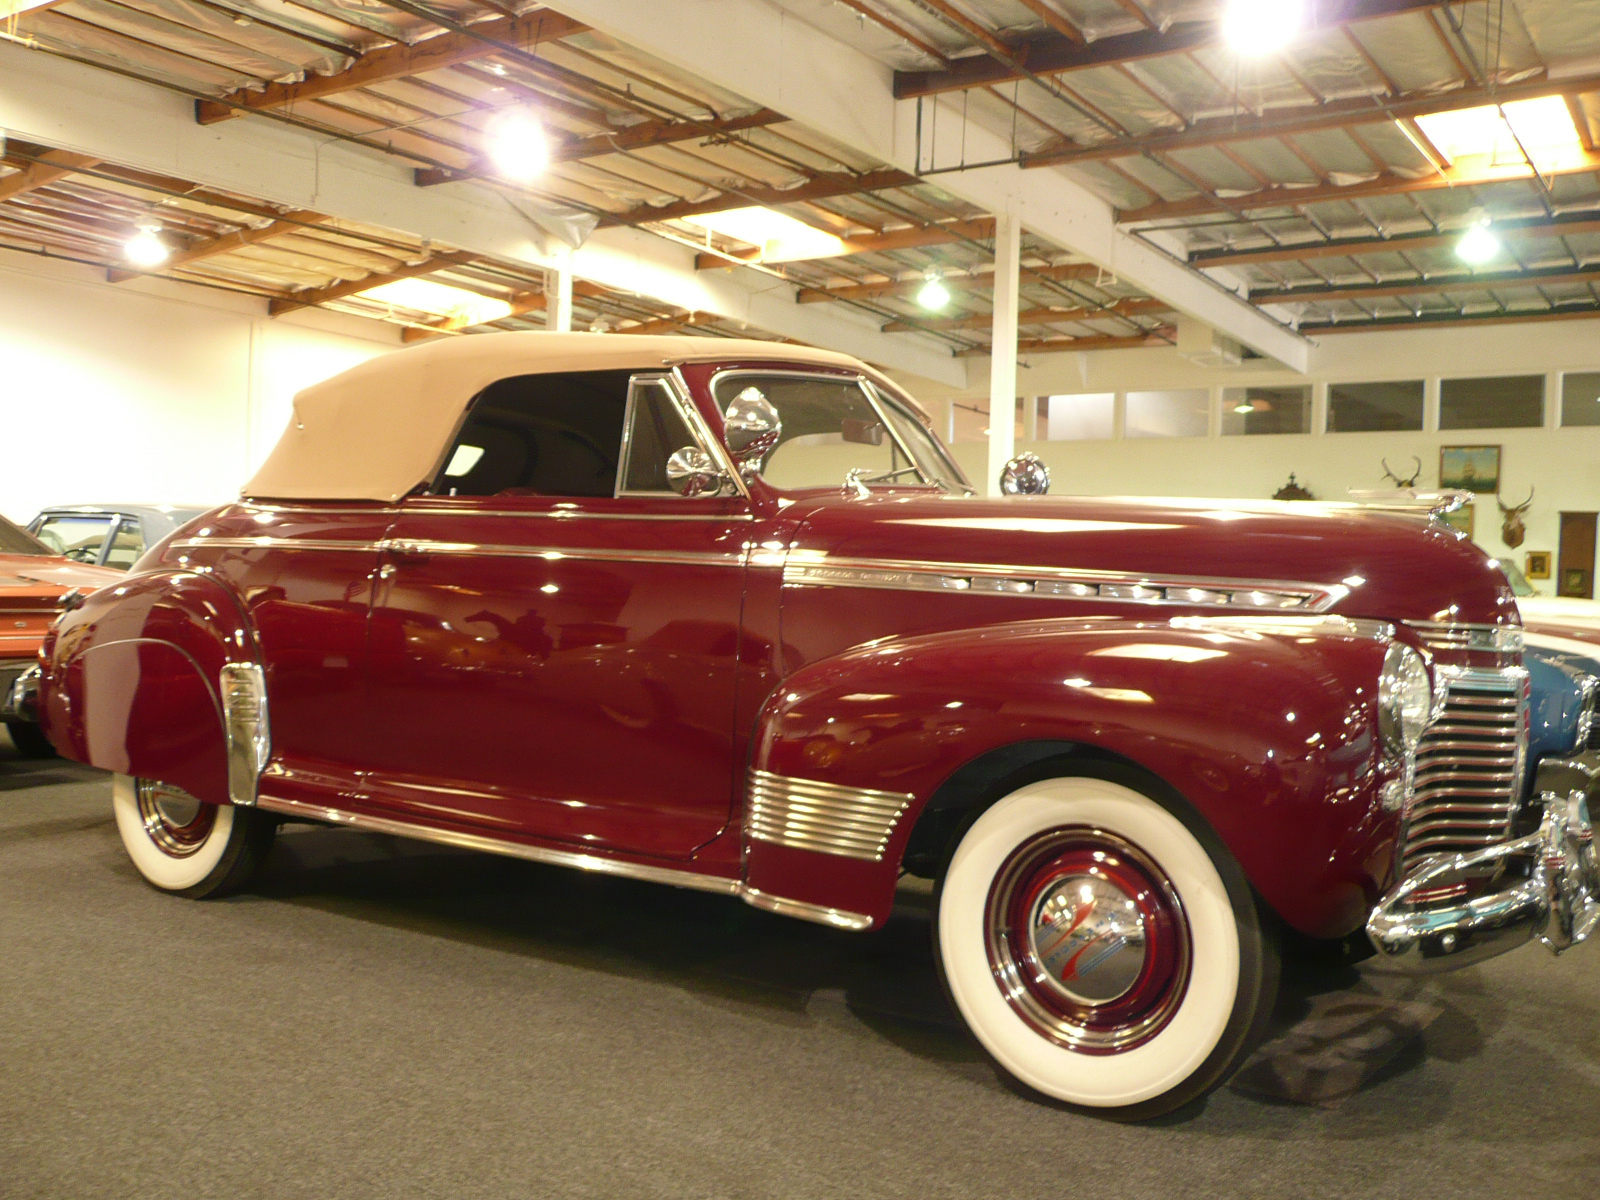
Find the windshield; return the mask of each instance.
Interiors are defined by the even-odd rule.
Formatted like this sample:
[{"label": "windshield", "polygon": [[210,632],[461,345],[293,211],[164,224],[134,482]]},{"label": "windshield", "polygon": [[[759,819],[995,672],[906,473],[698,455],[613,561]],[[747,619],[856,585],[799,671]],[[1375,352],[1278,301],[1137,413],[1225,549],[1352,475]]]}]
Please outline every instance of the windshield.
[{"label": "windshield", "polygon": [[47,548],[4,517],[0,517],[0,553],[42,556],[51,553]]},{"label": "windshield", "polygon": [[781,438],[759,468],[769,485],[784,490],[841,486],[853,472],[867,485],[934,486],[957,492],[971,491],[941,445],[914,416],[896,401],[869,385],[851,378],[769,372],[732,372],[718,376],[712,389],[719,408],[725,409],[736,397],[753,390],[776,407],[782,423]]},{"label": "windshield", "polygon": [[1518,567],[1512,562],[1502,559],[1494,559],[1495,564],[1506,576],[1512,588],[1514,594],[1519,597],[1533,596],[1538,594],[1532,587]]},{"label": "windshield", "polygon": [[110,515],[52,514],[42,519],[33,535],[53,553],[79,562],[97,563],[107,535],[116,519]]}]

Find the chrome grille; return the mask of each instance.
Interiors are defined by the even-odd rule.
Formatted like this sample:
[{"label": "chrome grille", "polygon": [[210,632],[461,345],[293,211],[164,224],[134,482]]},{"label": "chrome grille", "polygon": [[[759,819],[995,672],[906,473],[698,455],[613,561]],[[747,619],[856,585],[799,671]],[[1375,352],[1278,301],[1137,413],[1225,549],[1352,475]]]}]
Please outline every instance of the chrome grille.
[{"label": "chrome grille", "polygon": [[1409,623],[1427,647],[1435,654],[1457,652],[1479,652],[1509,655],[1523,651],[1523,630],[1517,626],[1418,621]]},{"label": "chrome grille", "polygon": [[1401,863],[1401,876],[1409,876],[1423,860],[1433,855],[1458,853],[1496,843],[1508,838],[1519,799],[1524,760],[1523,670],[1438,672],[1445,693],[1439,715],[1423,736],[1417,751],[1413,789],[1408,809]]}]

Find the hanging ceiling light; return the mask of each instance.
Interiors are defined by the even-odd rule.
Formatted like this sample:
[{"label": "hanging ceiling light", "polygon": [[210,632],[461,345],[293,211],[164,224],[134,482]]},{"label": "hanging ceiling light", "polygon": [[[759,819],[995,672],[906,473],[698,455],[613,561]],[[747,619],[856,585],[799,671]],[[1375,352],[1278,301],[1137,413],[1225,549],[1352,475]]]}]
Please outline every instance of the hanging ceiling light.
[{"label": "hanging ceiling light", "polygon": [[1306,23],[1306,0],[1228,0],[1222,19],[1222,29],[1225,41],[1237,53],[1244,57],[1260,57],[1283,50],[1302,30]]},{"label": "hanging ceiling light", "polygon": [[159,236],[162,227],[155,223],[145,223],[138,226],[138,232],[124,243],[123,252],[125,260],[132,265],[139,267],[154,267],[166,262],[172,252]]},{"label": "hanging ceiling light", "polygon": [[1474,266],[1488,262],[1499,254],[1502,248],[1502,240],[1492,231],[1490,218],[1480,210],[1475,210],[1475,215],[1471,225],[1456,246],[1456,254],[1462,261]]},{"label": "hanging ceiling light", "polygon": [[516,182],[529,182],[543,174],[550,162],[549,142],[542,124],[534,114],[519,108],[501,110],[486,123],[484,131],[484,151],[497,173]]},{"label": "hanging ceiling light", "polygon": [[919,306],[930,311],[939,311],[946,307],[951,299],[951,293],[939,276],[938,272],[930,270],[926,277],[927,281],[915,296]]}]

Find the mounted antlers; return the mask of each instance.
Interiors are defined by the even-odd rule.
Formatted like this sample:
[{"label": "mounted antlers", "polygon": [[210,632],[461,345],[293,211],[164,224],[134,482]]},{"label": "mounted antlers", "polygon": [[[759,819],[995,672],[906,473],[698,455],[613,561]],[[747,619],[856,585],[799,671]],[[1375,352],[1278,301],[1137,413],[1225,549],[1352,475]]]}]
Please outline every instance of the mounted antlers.
[{"label": "mounted antlers", "polygon": [[1502,539],[1509,548],[1516,549],[1524,543],[1526,533],[1524,517],[1534,498],[1534,489],[1530,486],[1530,496],[1523,504],[1512,507],[1507,506],[1497,498],[1500,509],[1505,518],[1502,531]]},{"label": "mounted antlers", "polygon": [[1410,488],[1414,487],[1422,471],[1422,460],[1414,455],[1415,469],[1412,475],[1407,479],[1403,479],[1393,472],[1388,466],[1386,459],[1381,461],[1384,468],[1385,477],[1391,480],[1400,488]]}]

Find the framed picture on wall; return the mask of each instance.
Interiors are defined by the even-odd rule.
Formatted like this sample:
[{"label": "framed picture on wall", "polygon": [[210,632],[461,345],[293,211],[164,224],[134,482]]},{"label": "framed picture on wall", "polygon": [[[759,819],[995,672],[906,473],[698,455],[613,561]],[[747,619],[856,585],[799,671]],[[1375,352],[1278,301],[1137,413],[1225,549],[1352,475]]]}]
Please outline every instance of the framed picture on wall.
[{"label": "framed picture on wall", "polygon": [[1551,552],[1527,552],[1525,560],[1525,576],[1531,580],[1547,580],[1551,578]]},{"label": "framed picture on wall", "polygon": [[1487,446],[1445,446],[1441,448],[1440,469],[1440,488],[1445,489],[1458,489],[1481,493],[1498,493],[1500,480],[1501,445]]},{"label": "framed picture on wall", "polygon": [[1444,515],[1443,519],[1445,523],[1461,532],[1470,540],[1475,536],[1475,505],[1469,504],[1462,508]]}]

